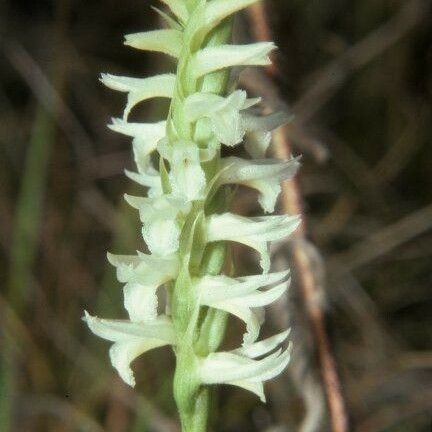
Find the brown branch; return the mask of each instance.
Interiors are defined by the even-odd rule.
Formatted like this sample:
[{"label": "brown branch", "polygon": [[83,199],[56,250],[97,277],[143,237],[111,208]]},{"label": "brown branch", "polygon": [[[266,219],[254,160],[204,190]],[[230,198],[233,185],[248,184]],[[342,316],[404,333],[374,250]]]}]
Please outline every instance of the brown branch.
[{"label": "brown branch", "polygon": [[[322,286],[317,283],[313,265],[314,265],[312,257],[315,249],[306,239],[306,228],[304,222],[302,227],[297,230],[293,247],[293,257],[296,268],[298,270],[299,284],[316,343],[321,373],[327,399],[331,423],[333,432],[348,432],[348,417],[335,362],[325,324],[325,319],[322,304],[323,293]],[[303,214],[301,194],[298,182],[296,180],[283,183],[282,188],[283,209],[286,213],[295,214]],[[249,10],[249,16],[256,39],[261,40],[271,40],[271,33],[264,7],[259,3],[252,6]],[[291,147],[285,128],[281,128],[273,134],[273,143],[276,156],[283,159],[289,158],[291,154]],[[277,72],[277,67],[274,62],[268,69],[268,74],[274,76]]]}]

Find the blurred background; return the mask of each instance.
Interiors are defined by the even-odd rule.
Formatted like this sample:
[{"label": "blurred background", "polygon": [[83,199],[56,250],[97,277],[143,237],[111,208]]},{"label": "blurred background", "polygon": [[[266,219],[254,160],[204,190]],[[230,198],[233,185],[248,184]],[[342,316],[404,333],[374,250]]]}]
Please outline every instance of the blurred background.
[{"label": "blurred background", "polygon": [[[428,0],[324,0],[318,1],[266,0],[267,29],[254,10],[237,18],[236,38],[245,42],[270,32],[279,47],[276,71],[246,71],[240,83],[252,93],[260,93],[270,110],[282,107],[296,116],[277,143],[303,157],[298,182],[285,189],[284,208],[296,207],[292,199],[302,198],[305,225],[296,242],[308,258],[307,272],[312,273],[313,295],[306,295],[303,269],[291,243],[277,245],[274,252],[276,266],[290,264],[295,275],[289,296],[267,315],[266,335],[288,323],[293,327],[294,359],[287,373],[267,386],[269,403],[263,406],[253,395],[233,388],[221,388],[214,402],[213,431],[226,432],[333,431],[327,403],[323,354],[332,355],[343,387],[339,395],[351,420],[347,430],[363,432],[430,432],[432,425],[432,145],[432,19]],[[100,71],[142,77],[174,67],[165,57],[136,51],[122,45],[123,35],[161,26],[148,1],[117,0],[1,0],[0,9],[0,431],[175,432],[178,428],[172,393],[173,357],[168,349],[155,350],[136,361],[137,390],[126,387],[112,370],[107,356],[108,344],[91,335],[80,319],[84,309],[105,317],[123,317],[121,287],[105,257],[107,250],[124,255],[142,247],[137,216],[122,200],[123,192],[141,193],[123,174],[123,168],[133,168],[130,140],[106,129],[110,117],[122,114],[125,96],[106,89],[97,81]],[[168,107],[159,101],[147,103],[134,111],[133,119],[150,121],[162,118]],[[236,209],[246,214],[256,212],[255,196],[244,190],[235,202]],[[240,248],[235,260],[245,274],[257,264]],[[314,306],[318,311],[321,327],[309,319]],[[320,348],[323,335],[330,341],[331,350]]]}]

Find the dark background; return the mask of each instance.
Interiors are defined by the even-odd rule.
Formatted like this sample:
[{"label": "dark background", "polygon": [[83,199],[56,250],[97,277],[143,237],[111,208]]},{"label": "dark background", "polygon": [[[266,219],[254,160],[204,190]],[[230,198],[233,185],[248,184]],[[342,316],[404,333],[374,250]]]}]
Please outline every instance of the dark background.
[{"label": "dark background", "polygon": [[[124,317],[120,287],[105,259],[106,251],[129,254],[141,245],[137,216],[121,199],[124,191],[139,193],[122,173],[133,166],[129,141],[105,128],[111,116],[120,116],[125,97],[102,87],[97,78],[101,71],[141,77],[172,68],[168,59],[122,47],[123,34],[158,27],[158,19],[145,1],[3,0],[0,4],[0,356],[0,431],[48,431],[175,431],[177,422],[171,390],[173,359],[168,349],[151,352],[134,363],[138,382],[136,392],[126,387],[111,370],[107,354],[108,344],[90,335],[80,319],[84,308],[105,317]],[[432,419],[432,274],[432,145],[432,28],[429,1],[363,0],[268,0],[266,4],[278,52],[279,73],[269,84],[263,74],[242,81],[250,90],[263,85],[270,105],[284,103],[296,117],[287,134],[294,153],[303,155],[299,183],[304,202],[308,238],[318,247],[317,270],[325,267],[325,298],[321,298],[354,432],[429,432]],[[295,354],[290,370],[267,387],[269,404],[263,405],[252,395],[234,388],[222,388],[215,402],[214,431],[328,431],[314,343],[295,279],[286,305],[294,332]],[[148,121],[163,117],[167,105],[148,102],[134,112],[134,118]],[[237,37],[246,42],[251,35],[247,14],[237,19]],[[255,210],[254,196],[243,192],[235,206],[246,213]],[[278,261],[290,260],[290,247],[282,245],[276,253]],[[275,328],[279,311],[270,311],[266,333]],[[239,266],[246,270],[251,264],[246,255],[239,254]],[[281,95],[276,101],[272,89]]]}]

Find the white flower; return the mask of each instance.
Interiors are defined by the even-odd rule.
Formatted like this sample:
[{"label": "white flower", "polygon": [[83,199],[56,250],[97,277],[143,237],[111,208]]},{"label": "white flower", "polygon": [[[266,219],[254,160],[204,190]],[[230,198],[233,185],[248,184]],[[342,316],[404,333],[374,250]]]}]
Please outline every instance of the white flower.
[{"label": "white flower", "polygon": [[166,131],[166,121],[163,121],[155,123],[129,123],[122,119],[113,118],[112,123],[107,126],[111,129],[116,132],[132,137],[133,148],[135,161],[139,170],[145,171],[148,166],[150,154],[156,150],[158,142],[165,137]]},{"label": "white flower", "polygon": [[152,349],[166,345],[171,345],[175,343],[175,335],[171,321],[167,318],[162,316],[153,321],[145,323],[138,323],[122,320],[111,320],[101,319],[91,316],[85,311],[84,321],[86,322],[93,333],[102,338],[114,343],[110,349],[110,357],[113,367],[116,368],[122,380],[131,386],[135,386],[135,380],[130,365],[133,360],[142,354]]},{"label": "white flower", "polygon": [[186,99],[184,107],[186,118],[189,122],[195,122],[201,118],[208,118],[210,122],[211,128],[217,139],[222,143],[229,146],[233,146],[240,143],[243,139],[246,129],[242,118],[241,111],[246,109],[259,102],[261,99],[247,99],[246,91],[237,90],[232,93],[226,98],[215,94],[207,93],[196,93],[190,96]]},{"label": "white flower", "polygon": [[204,172],[201,166],[201,159],[200,150],[194,143],[181,141],[176,142],[172,145],[167,144],[163,139],[158,145],[158,149],[162,157],[168,160],[170,164],[170,170],[169,177],[173,195],[186,199],[187,201],[191,201],[203,198],[203,194],[206,184],[206,180]]},{"label": "white flower", "polygon": [[174,93],[176,75],[172,74],[166,74],[154,76],[146,78],[133,78],[108,74],[102,74],[100,79],[103,84],[112,89],[115,90],[128,93],[128,99],[123,116],[126,121],[132,108],[142,101],[157,97],[172,98]]},{"label": "white flower", "polygon": [[268,250],[268,242],[282,239],[290,235],[297,227],[300,223],[300,216],[290,216],[284,215],[247,218],[230,213],[226,213],[219,215],[213,215],[208,218],[207,227],[207,239],[209,242],[218,241],[232,241],[241,243],[254,249],[259,252],[261,259],[260,263],[264,273],[268,273],[270,266],[270,258]]},{"label": "white flower", "polygon": [[149,159],[147,166],[140,168],[138,172],[132,172],[126,169],[125,172],[126,176],[137,183],[148,188],[149,189],[147,193],[150,198],[158,197],[163,194],[162,187],[160,175],[158,171],[153,167],[151,162]]},{"label": "white flower", "polygon": [[283,342],[288,336],[289,332],[287,331],[263,341],[229,352],[212,353],[206,358],[202,360],[199,369],[199,376],[202,382],[206,384],[224,384],[237,386],[252,392],[260,397],[261,401],[265,402],[265,398],[263,386],[264,382],[273,378],[282,372],[289,362],[291,350],[290,345],[285,351],[279,350],[259,360],[255,360],[256,357],[262,356],[267,354]]},{"label": "white flower", "polygon": [[275,159],[248,160],[235,157],[222,158],[220,179],[219,180],[221,184],[239,184],[253,188],[260,192],[259,201],[265,212],[273,212],[277,198],[281,190],[281,181],[293,177],[299,166],[297,159],[293,158],[287,161],[283,161]]},{"label": "white flower", "polygon": [[117,268],[117,277],[119,281],[126,284],[124,288],[124,304],[131,320],[137,322],[149,321],[154,319],[157,315],[157,309],[158,301],[156,293],[157,289],[163,284],[175,278],[178,272],[178,259],[176,256],[162,257],[157,257],[152,255],[148,255],[138,252],[138,255],[127,256],[107,254],[109,262]]},{"label": "white flower", "polygon": [[291,117],[287,116],[285,112],[276,112],[266,116],[256,116],[244,111],[242,117],[243,123],[246,130],[245,141],[244,145],[246,150],[253,158],[258,159],[265,158],[266,153],[271,141],[272,136],[271,132],[289,121]]},{"label": "white flower", "polygon": [[[205,276],[200,279],[197,286],[200,296],[200,300],[201,304],[228,312],[236,316],[245,322],[246,326],[246,332],[244,335],[244,345],[250,344],[258,338],[261,322],[259,313],[255,308],[260,308],[269,304],[276,300],[285,292],[289,285],[289,280],[285,280],[289,274],[289,271],[275,273],[244,277],[234,279],[224,276]],[[267,290],[260,291],[260,288],[277,283],[278,285]]]},{"label": "white flower", "polygon": [[181,31],[174,29],[158,29],[158,30],[129,34],[125,36],[125,44],[141,50],[161,52],[169,55],[173,57],[178,58],[182,49],[183,35]]},{"label": "white flower", "polygon": [[273,42],[259,42],[254,44],[242,45],[222,45],[204,48],[198,51],[193,57],[191,61],[191,71],[196,79],[208,74],[219,70],[236,66],[260,66],[272,64],[269,58],[270,52],[276,48]]},{"label": "white flower", "polygon": [[139,210],[141,220],[143,224],[143,237],[150,251],[154,254],[162,256],[173,254],[178,250],[181,227],[181,221],[178,219],[190,212],[190,203],[185,202],[183,199],[168,195],[163,195],[159,197],[149,198],[136,197],[125,195],[126,201],[133,207]]}]

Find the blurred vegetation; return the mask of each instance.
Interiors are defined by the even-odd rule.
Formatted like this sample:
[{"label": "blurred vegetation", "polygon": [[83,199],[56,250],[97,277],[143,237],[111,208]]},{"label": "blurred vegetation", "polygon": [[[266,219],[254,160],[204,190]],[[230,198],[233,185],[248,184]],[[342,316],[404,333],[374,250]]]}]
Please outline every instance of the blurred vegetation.
[{"label": "blurred vegetation", "polygon": [[[124,191],[140,192],[123,176],[123,169],[133,167],[129,140],[108,131],[104,124],[122,111],[123,97],[101,87],[97,80],[100,71],[144,76],[172,67],[168,60],[122,47],[123,34],[160,26],[148,2],[57,0],[5,0],[0,3],[0,189],[0,431],[76,431],[175,431],[177,421],[171,391],[173,359],[168,350],[153,352],[137,361],[137,391],[127,388],[112,371],[107,357],[107,344],[90,335],[80,319],[84,308],[103,316],[124,317],[120,287],[105,259],[106,250],[126,254],[141,246],[137,216],[121,201]],[[329,329],[354,431],[429,432],[432,420],[432,299],[431,291],[432,227],[432,16],[428,0],[298,1],[266,0],[278,51],[280,72],[273,84],[296,117],[288,132],[295,154],[303,154],[303,167],[299,176],[310,238],[317,246],[326,268],[326,309]],[[247,393],[224,387],[215,398],[214,431],[299,431],[299,424],[307,409],[318,412],[319,389],[302,383],[317,380],[314,350],[293,283],[291,304],[287,304],[294,333],[307,335],[297,339],[300,352],[286,376],[269,386],[269,405],[263,406]],[[134,112],[134,119],[157,119],[166,107],[149,103]],[[245,193],[235,204],[245,212],[251,211],[252,199]],[[247,16],[237,20],[239,38],[247,39]],[[302,431],[329,431],[321,418]],[[279,248],[278,258],[289,259],[289,248]],[[242,252],[238,258],[244,267],[251,265]],[[244,79],[246,87],[260,86],[260,78],[252,83]],[[296,360],[304,364],[298,377]]]}]

